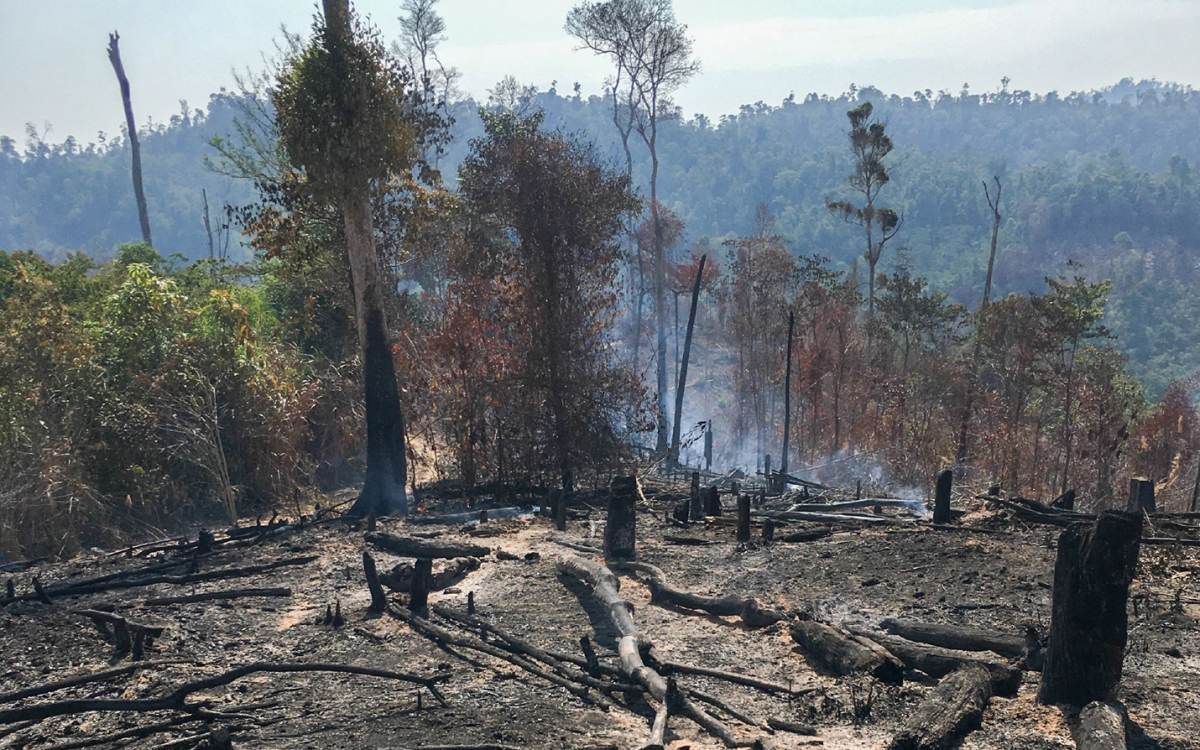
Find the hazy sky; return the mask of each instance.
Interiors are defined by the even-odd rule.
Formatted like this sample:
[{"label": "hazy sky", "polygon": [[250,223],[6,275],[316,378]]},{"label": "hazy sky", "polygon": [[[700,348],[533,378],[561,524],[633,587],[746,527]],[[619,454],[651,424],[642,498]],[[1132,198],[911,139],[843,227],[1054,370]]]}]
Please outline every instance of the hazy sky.
[{"label": "hazy sky", "polygon": [[[906,94],[921,88],[959,90],[965,81],[976,91],[995,89],[1006,74],[1016,89],[1069,91],[1102,87],[1126,77],[1159,79],[1200,86],[1200,0],[674,0],[678,17],[690,26],[704,71],[676,97],[688,114],[699,111],[714,117],[759,100],[777,104],[791,92],[841,93],[851,82]],[[24,123],[52,124],[49,140],[94,140],[98,131],[117,133],[123,121],[118,89],[105,53],[108,31],[118,29],[138,122],[165,120],[178,111],[180,99],[202,108],[211,93],[232,83],[231,70],[259,66],[281,24],[307,32],[317,2],[270,0],[0,0],[0,101],[0,132],[24,141]],[[449,26],[441,57],[464,72],[463,89],[479,97],[506,73],[545,89],[555,80],[564,94],[578,81],[586,94],[596,92],[608,70],[607,62],[573,50],[573,42],[562,30],[563,19],[575,0],[442,0],[438,7]],[[357,0],[354,4],[390,39],[397,35],[399,0]]]}]

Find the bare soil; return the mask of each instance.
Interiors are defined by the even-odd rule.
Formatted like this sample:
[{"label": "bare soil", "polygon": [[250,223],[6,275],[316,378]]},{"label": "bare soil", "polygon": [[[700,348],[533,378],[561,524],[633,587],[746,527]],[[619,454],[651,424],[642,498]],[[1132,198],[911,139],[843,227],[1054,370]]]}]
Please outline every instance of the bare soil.
[{"label": "bare soil", "polygon": [[[256,674],[191,698],[224,717],[192,721],[140,738],[100,742],[96,748],[196,747],[210,726],[229,726],[235,747],[407,748],[440,745],[501,745],[526,748],[640,747],[648,737],[654,708],[640,698],[607,712],[509,663],[475,652],[440,647],[391,616],[371,615],[362,564],[362,529],[336,520],[204,559],[202,572],[315,553],[317,561],[245,578],[186,585],[157,585],[54,600],[9,603],[0,613],[1,691],[6,692],[128,663],[77,609],[109,608],[136,622],[163,625],[166,632],[145,655],[146,668],[128,676],[2,705],[0,709],[72,698],[138,698],[164,695],[182,683],[252,662],[327,662],[448,676],[440,688],[450,705],[443,707],[416,685],[366,676],[320,673]],[[665,523],[671,502],[660,494],[638,514],[639,558],[664,569],[673,586],[704,595],[751,595],[778,609],[812,614],[826,621],[874,628],[885,616],[966,625],[1020,635],[1028,622],[1043,631],[1048,627],[1057,528],[1025,525],[1000,513],[972,508],[957,531],[940,531],[914,521],[882,529],[842,530],[816,542],[738,546],[728,516],[683,531]],[[738,621],[652,605],[648,589],[637,577],[622,574],[622,595],[635,604],[635,621],[663,655],[673,661],[737,672],[797,687],[803,693],[790,699],[707,677],[680,676],[680,684],[714,694],[761,722],[770,717],[813,725],[818,737],[765,732],[713,711],[747,738],[761,737],[774,748],[883,748],[931,687],[908,683],[892,688],[861,677],[834,677],[814,667],[789,637],[786,623],[751,631]],[[553,540],[563,538],[599,547],[604,513],[582,507],[563,535],[544,518],[490,520],[486,537],[455,526],[419,526],[407,521],[380,522],[381,529],[399,534],[440,533],[439,541],[473,541],[519,559],[486,558],[478,569],[430,601],[465,610],[470,591],[482,618],[543,648],[579,654],[579,636],[591,637],[603,662],[617,666],[613,628],[586,586],[558,575],[555,560],[576,553]],[[1200,547],[1144,546],[1130,606],[1130,641],[1120,695],[1137,727],[1133,747],[1197,748],[1200,735]],[[1027,672],[1017,698],[992,698],[982,725],[960,745],[971,750],[1075,747],[1061,710],[1035,704],[1038,673]],[[58,748],[184,715],[177,711],[88,713],[0,727],[0,748]],[[147,564],[147,560],[95,552],[71,561],[38,565],[12,576],[18,594],[29,592],[33,575],[46,585]],[[146,607],[146,598],[250,587],[289,587],[293,595]],[[670,748],[717,748],[723,745],[687,719],[672,718],[667,736]],[[338,602],[346,621],[340,629],[324,623],[326,608]],[[689,535],[714,542],[701,547],[667,542],[663,536]],[[372,549],[382,572],[404,561]],[[603,493],[586,501],[602,509]]]}]

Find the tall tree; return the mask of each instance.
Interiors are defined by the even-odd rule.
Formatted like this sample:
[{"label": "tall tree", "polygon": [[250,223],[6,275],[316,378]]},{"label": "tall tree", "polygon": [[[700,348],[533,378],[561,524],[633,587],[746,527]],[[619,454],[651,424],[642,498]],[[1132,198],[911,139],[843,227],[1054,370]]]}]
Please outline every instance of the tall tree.
[{"label": "tall tree", "polygon": [[847,221],[862,227],[865,233],[866,249],[864,256],[868,265],[868,312],[870,320],[874,318],[876,269],[886,243],[896,235],[900,225],[900,217],[893,209],[876,207],[876,201],[882,188],[891,180],[884,160],[894,148],[893,140],[885,133],[885,124],[872,117],[873,109],[872,103],[867,100],[847,113],[851,128],[849,138],[856,168],[848,179],[849,186],[863,198],[860,206],[850,201],[826,201],[827,208]]},{"label": "tall tree", "polygon": [[653,281],[655,322],[657,335],[656,376],[658,413],[656,435],[656,453],[666,453],[668,449],[668,382],[666,318],[666,278],[667,268],[657,193],[659,165],[658,132],[660,121],[676,111],[669,96],[699,71],[699,62],[693,58],[693,42],[687,35],[687,27],[676,19],[671,0],[606,0],[602,2],[583,2],[567,15],[566,29],[593,52],[613,57],[629,77],[634,128],[649,151],[651,164],[650,185],[650,210],[655,239],[652,258],[654,266]]},{"label": "tall tree", "polygon": [[680,446],[681,421],[688,368],[699,296],[704,274],[707,255],[701,255],[695,275],[684,346],[677,383],[673,427],[669,456],[669,465],[673,466],[678,463]]},{"label": "tall tree", "polygon": [[572,475],[583,459],[593,461],[613,449],[618,405],[626,396],[629,379],[613,359],[609,345],[614,321],[621,236],[626,218],[639,207],[625,176],[609,171],[590,145],[541,130],[541,113],[523,119],[510,112],[483,113],[487,136],[472,143],[472,152],[460,170],[460,185],[477,229],[487,233],[480,244],[490,249],[500,282],[512,292],[517,310],[513,318],[527,325],[528,349],[520,366],[524,393],[543,411],[532,420],[554,426],[546,452],[554,457],[564,490],[570,490]]},{"label": "tall tree", "polygon": [[317,17],[310,45],[290,60],[280,75],[273,96],[280,135],[292,165],[303,170],[307,186],[317,195],[340,207],[344,225],[364,377],[367,432],[367,471],[363,490],[350,512],[356,515],[405,513],[407,472],[404,426],[386,320],[381,274],[377,256],[371,201],[381,185],[394,175],[408,173],[416,159],[416,137],[410,123],[406,75],[386,53],[376,31],[366,29],[351,12],[347,0],[323,0],[324,18]]},{"label": "tall tree", "polygon": [[420,83],[427,93],[445,102],[456,96],[456,85],[462,75],[457,68],[445,66],[437,55],[437,48],[445,39],[446,23],[435,8],[439,0],[403,0],[401,7],[404,12],[399,18],[402,33],[399,42],[395,43],[393,49],[408,67],[414,79]]},{"label": "tall tree", "polygon": [[115,31],[109,35],[108,56],[117,78],[121,93],[132,157],[132,177],[143,242],[149,246],[153,245],[146,201],[143,186],[139,138],[131,102],[130,85],[122,64],[119,48],[119,34]]}]

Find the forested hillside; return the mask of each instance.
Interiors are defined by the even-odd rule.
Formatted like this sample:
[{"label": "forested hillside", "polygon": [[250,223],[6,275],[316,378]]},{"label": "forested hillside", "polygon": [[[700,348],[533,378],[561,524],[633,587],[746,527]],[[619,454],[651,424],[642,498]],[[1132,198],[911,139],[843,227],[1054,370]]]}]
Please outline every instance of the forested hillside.
[{"label": "forested hillside", "polygon": [[[703,117],[663,124],[660,199],[684,221],[685,239],[720,238],[750,231],[758,203],[766,203],[777,218],[776,229],[797,253],[819,253],[844,266],[859,255],[858,237],[825,209],[824,198],[839,195],[851,165],[845,145],[845,112],[857,102],[872,101],[896,143],[895,167],[881,200],[904,215],[897,246],[909,247],[912,269],[955,300],[973,306],[981,294],[991,217],[980,182],[997,175],[1004,184],[1002,226],[995,284],[999,294],[1038,289],[1044,276],[1061,272],[1068,260],[1081,261],[1088,278],[1115,280],[1106,321],[1152,394],[1200,367],[1200,311],[1186,289],[1200,281],[1193,258],[1200,245],[1200,178],[1191,174],[1200,154],[1200,93],[1170,85],[1124,81],[1108,90],[1060,96],[1003,90],[987,94],[922,92],[905,97],[857,87],[839,97],[790,98],[777,107],[758,103],[715,122]],[[47,144],[30,133],[22,152],[11,138],[0,142],[0,249],[34,251],[54,261],[75,250],[106,259],[117,243],[137,238],[136,213],[128,186],[127,149],[119,136],[94,144]],[[226,204],[240,205],[253,200],[253,185],[214,173],[204,158],[216,156],[209,141],[235,131],[236,96],[226,93],[213,96],[204,111],[186,111],[142,134],[148,203],[161,252],[196,259],[209,254],[201,189],[207,191],[216,252],[227,246],[233,258],[249,257],[236,232],[222,234]],[[586,136],[620,167],[625,160],[607,102],[599,97],[563,96],[554,91],[533,93],[522,106],[544,108],[546,127]],[[483,133],[475,101],[454,104],[453,139],[439,165],[451,186],[471,139]],[[632,142],[635,184],[644,185],[649,168],[645,149]]]}]

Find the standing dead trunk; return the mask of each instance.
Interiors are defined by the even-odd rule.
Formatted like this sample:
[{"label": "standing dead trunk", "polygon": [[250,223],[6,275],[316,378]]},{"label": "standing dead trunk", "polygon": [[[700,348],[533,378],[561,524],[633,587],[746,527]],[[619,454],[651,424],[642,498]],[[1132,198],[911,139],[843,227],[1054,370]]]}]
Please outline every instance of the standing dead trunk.
[{"label": "standing dead trunk", "polygon": [[786,478],[789,468],[788,463],[791,414],[791,385],[792,355],[794,324],[794,313],[789,310],[784,389],[784,429],[780,467],[781,476],[781,489],[786,489]]},{"label": "standing dead trunk", "polygon": [[951,516],[951,499],[953,476],[952,470],[942,470],[937,479],[933,522],[937,524],[944,524],[949,523]]},{"label": "standing dead trunk", "polygon": [[639,493],[636,476],[620,476],[613,478],[610,489],[610,494],[604,540],[604,549],[606,560],[636,560],[636,506]]},{"label": "standing dead trunk", "polygon": [[1073,524],[1062,532],[1059,542],[1054,581],[1051,625],[1038,699],[1042,704],[1067,704],[1077,706],[1112,699],[1120,681],[1127,638],[1127,601],[1139,554],[1142,523],[1141,514],[1104,511],[1093,524]]},{"label": "standing dead trunk", "polygon": [[680,449],[681,431],[681,424],[684,396],[687,379],[687,374],[700,288],[707,256],[701,255],[693,286],[690,310],[687,325],[684,346],[680,364],[675,397],[675,409],[673,417],[673,427],[670,451],[668,462],[670,467],[674,467],[678,462]]},{"label": "standing dead trunk", "polygon": [[737,495],[738,522],[737,523],[737,541],[740,543],[749,543],[751,534],[750,505],[751,498],[749,494]]},{"label": "standing dead trunk", "polygon": [[132,108],[129,82],[124,71],[119,49],[119,34],[115,31],[109,35],[108,55],[118,81],[122,98],[132,157],[132,178],[143,242],[149,246],[153,245],[148,215],[148,211],[144,193],[140,153],[140,146],[135,119]]},{"label": "standing dead trunk", "polygon": [[343,203],[345,230],[354,294],[364,376],[367,437],[367,472],[362,492],[350,510],[351,516],[364,517],[373,511],[376,516],[407,514],[406,489],[407,474],[404,425],[391,350],[388,340],[384,304],[377,262],[371,210],[367,187],[364,183],[360,188],[347,195]]},{"label": "standing dead trunk", "polygon": [[[978,381],[979,360],[981,351],[980,342],[977,334],[971,371],[967,385],[967,395],[961,419],[959,439],[955,463],[955,472],[959,479],[963,478],[968,452],[969,431]],[[998,234],[1002,217],[999,209],[1002,189],[1002,185],[998,177],[994,176],[997,192],[994,202],[991,196],[986,181],[983,183],[988,204],[993,214],[993,224],[991,237],[989,259],[980,309],[981,314],[989,303],[997,248]]]},{"label": "standing dead trunk", "polygon": [[1132,478],[1130,482],[1128,505],[1127,510],[1131,512],[1152,514],[1156,513],[1155,485],[1153,481],[1140,478]]}]

